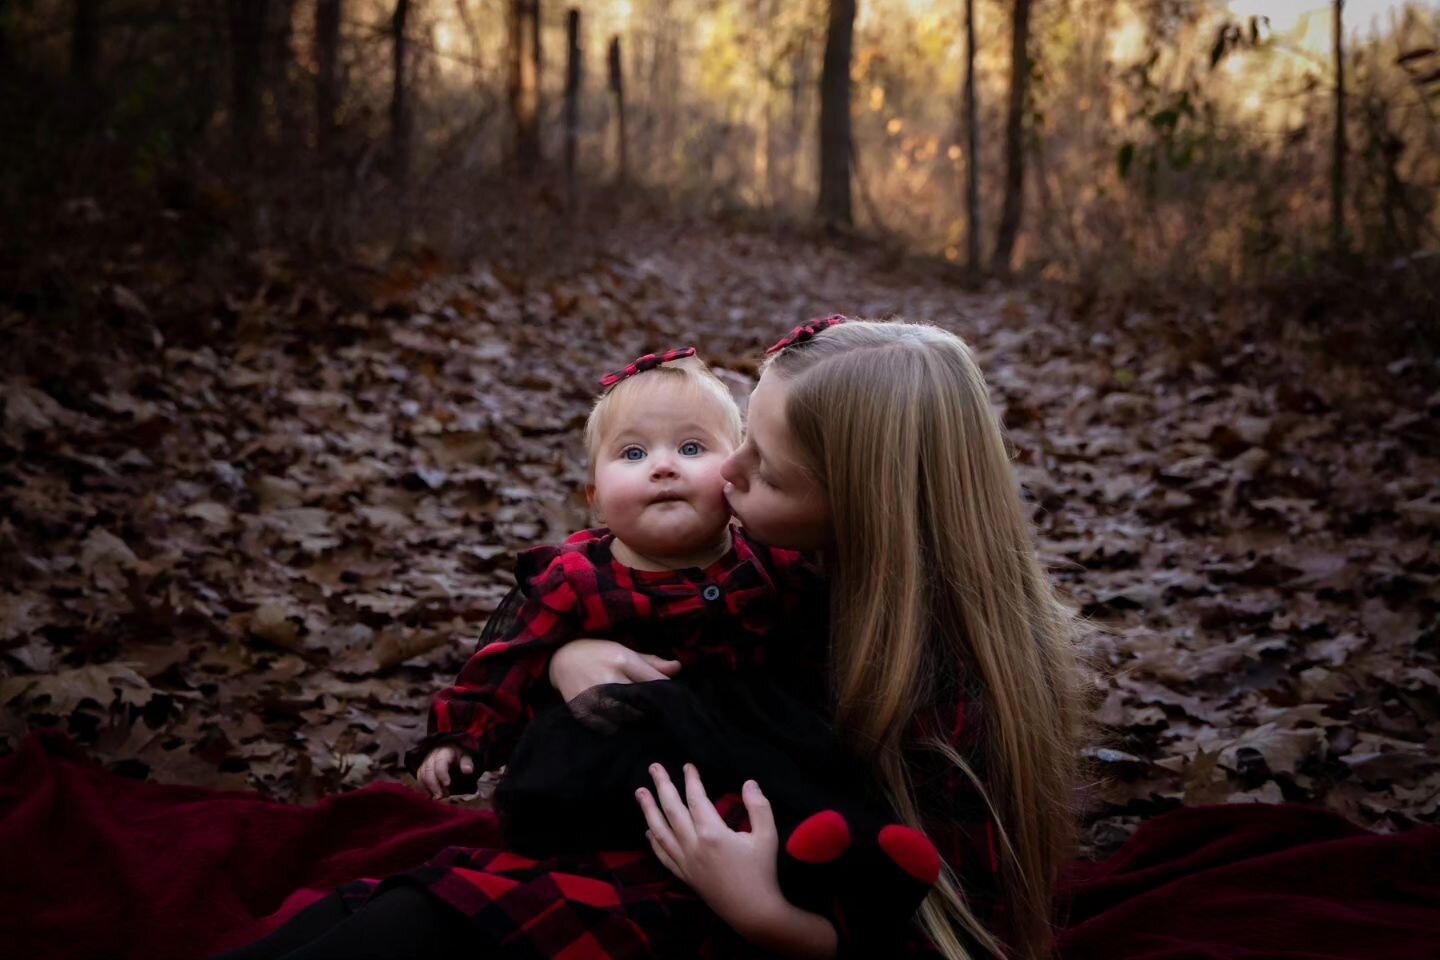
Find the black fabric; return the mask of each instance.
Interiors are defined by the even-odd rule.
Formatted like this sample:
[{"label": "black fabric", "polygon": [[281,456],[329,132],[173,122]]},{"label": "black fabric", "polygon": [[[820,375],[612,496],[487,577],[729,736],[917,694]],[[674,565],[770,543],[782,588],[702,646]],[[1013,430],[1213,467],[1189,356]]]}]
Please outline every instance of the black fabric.
[{"label": "black fabric", "polygon": [[[487,620],[476,646],[477,651],[497,642],[502,641],[514,631],[520,610],[523,606],[527,596],[526,586],[518,585],[510,590]],[[528,586],[528,580],[521,583]]]},{"label": "black fabric", "polygon": [[[521,739],[494,797],[507,845],[522,855],[540,858],[578,851],[645,845],[645,820],[633,793],[641,786],[654,789],[649,764],[661,763],[684,797],[683,763],[694,763],[710,797],[738,791],[746,779],[755,779],[771,804],[782,843],[778,877],[788,900],[804,908],[830,915],[836,903],[858,898],[876,882],[903,883],[906,878],[874,842],[880,828],[896,818],[870,787],[870,780],[841,746],[830,723],[817,709],[785,692],[766,673],[689,670],[673,680],[596,686],[566,704],[540,713]],[[784,854],[783,841],[803,819],[825,809],[838,811],[851,827],[852,851],[831,870],[804,869]],[[902,912],[908,918],[925,890],[921,887]],[[887,927],[902,920],[891,913],[882,919]]]},{"label": "black fabric", "polygon": [[403,960],[411,958],[475,953],[474,932],[466,918],[418,887],[398,885],[381,892],[361,909],[352,912],[339,895],[328,896],[302,911],[273,933],[255,942],[217,956],[211,960]]}]

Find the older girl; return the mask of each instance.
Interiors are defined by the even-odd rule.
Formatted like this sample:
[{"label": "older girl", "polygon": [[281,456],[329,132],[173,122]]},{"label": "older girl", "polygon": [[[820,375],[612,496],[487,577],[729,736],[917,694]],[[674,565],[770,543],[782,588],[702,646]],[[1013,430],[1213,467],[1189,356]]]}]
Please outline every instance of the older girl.
[{"label": "older girl", "polygon": [[[773,545],[821,551],[831,585],[830,691],[838,730],[884,786],[894,808],[939,841],[948,870],[922,911],[923,935],[947,958],[1008,950],[1012,957],[1042,957],[1049,951],[1052,887],[1072,839],[1077,683],[1073,621],[1057,600],[1035,554],[1016,483],[982,375],[965,344],[952,334],[924,324],[823,322],[802,327],[775,347],[751,399],[745,443],[723,466],[730,506],[754,539]],[[656,791],[642,796],[657,856],[736,929],[799,953],[826,956],[834,950],[834,927],[798,917],[776,894],[771,837],[736,834],[718,824],[705,803],[683,803],[659,770]],[[563,695],[604,672],[586,659],[610,656],[609,671],[627,662],[613,650],[579,648],[558,653],[550,671]]]}]

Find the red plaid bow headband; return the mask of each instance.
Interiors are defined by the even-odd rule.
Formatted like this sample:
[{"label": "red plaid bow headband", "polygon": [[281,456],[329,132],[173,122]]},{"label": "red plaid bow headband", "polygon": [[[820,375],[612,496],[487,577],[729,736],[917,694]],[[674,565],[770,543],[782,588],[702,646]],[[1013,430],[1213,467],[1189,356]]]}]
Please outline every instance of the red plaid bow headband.
[{"label": "red plaid bow headband", "polygon": [[691,346],[671,350],[662,354],[648,354],[638,358],[621,370],[607,374],[601,378],[599,382],[603,390],[607,392],[620,382],[639,373],[653,369],[665,363],[696,355],[696,349]]},{"label": "red plaid bow headband", "polygon": [[848,318],[842,315],[834,314],[821,319],[812,320],[796,327],[784,338],[766,350],[766,355],[780,351],[790,346],[810,340],[820,332],[833,326],[846,322]]}]

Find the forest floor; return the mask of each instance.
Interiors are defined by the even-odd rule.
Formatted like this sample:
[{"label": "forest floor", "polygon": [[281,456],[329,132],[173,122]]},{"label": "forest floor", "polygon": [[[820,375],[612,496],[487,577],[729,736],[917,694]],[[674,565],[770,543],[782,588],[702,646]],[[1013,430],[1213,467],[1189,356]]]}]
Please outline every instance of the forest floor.
[{"label": "forest floor", "polygon": [[399,759],[423,731],[429,697],[454,676],[507,587],[512,552],[586,525],[580,429],[599,374],[651,349],[694,342],[743,396],[763,349],[801,319],[831,312],[931,321],[961,333],[976,349],[1009,432],[1046,563],[1086,618],[1104,675],[1086,816],[1089,851],[1111,850],[1140,820],[1182,804],[1292,801],[1324,805],[1383,832],[1440,820],[1440,401],[1431,372],[1404,358],[1376,369],[1336,360],[1297,324],[1261,323],[1240,310],[1077,311],[1022,291],[966,292],[929,267],[798,239],[679,224],[618,229],[605,246],[540,279],[487,263],[456,270],[428,257],[391,270],[358,266],[343,284],[301,272],[279,257],[257,258],[245,280],[207,294],[138,251],[107,266],[102,338],[0,312],[0,751],[12,749],[31,727],[62,727],[113,771],[159,781],[254,790],[301,803],[378,780],[407,779]]}]

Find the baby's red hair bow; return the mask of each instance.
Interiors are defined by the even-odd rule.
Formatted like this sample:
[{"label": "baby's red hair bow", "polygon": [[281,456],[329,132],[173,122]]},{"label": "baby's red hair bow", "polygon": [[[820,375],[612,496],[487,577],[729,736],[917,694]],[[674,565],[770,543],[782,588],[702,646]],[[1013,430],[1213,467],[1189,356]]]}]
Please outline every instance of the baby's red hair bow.
[{"label": "baby's red hair bow", "polygon": [[820,332],[830,327],[846,322],[848,318],[843,315],[836,314],[820,319],[812,320],[796,327],[784,338],[766,350],[767,355],[782,350],[787,347],[810,340]]},{"label": "baby's red hair bow", "polygon": [[670,350],[662,354],[651,353],[638,358],[621,370],[606,374],[599,381],[604,391],[608,391],[622,381],[641,372],[653,369],[665,363],[696,355],[696,349],[692,346]]}]

